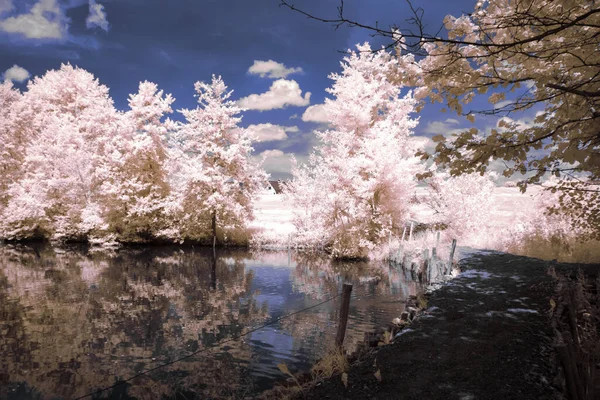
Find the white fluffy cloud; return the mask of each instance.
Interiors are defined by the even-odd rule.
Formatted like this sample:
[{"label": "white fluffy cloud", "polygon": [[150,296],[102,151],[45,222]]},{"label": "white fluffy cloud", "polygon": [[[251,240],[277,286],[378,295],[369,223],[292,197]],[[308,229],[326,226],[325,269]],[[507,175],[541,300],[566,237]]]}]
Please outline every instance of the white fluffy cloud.
[{"label": "white fluffy cloud", "polygon": [[280,140],[284,140],[288,138],[286,132],[297,132],[299,131],[298,127],[294,126],[286,127],[269,123],[265,123],[263,124],[251,125],[247,127],[247,130],[251,131],[259,142],[274,141]]},{"label": "white fluffy cloud", "polygon": [[0,30],[10,33],[14,33],[21,34],[29,39],[63,39],[66,35],[68,25],[67,23],[68,19],[56,0],[39,0],[31,9],[29,13],[22,14],[4,19],[0,23]]},{"label": "white fluffy cloud", "polygon": [[443,121],[437,121],[429,122],[424,128],[423,132],[429,134],[439,134],[444,135],[449,133],[460,132],[464,130],[456,127],[459,125],[459,121],[455,119],[449,118]]},{"label": "white fluffy cloud", "polygon": [[262,165],[265,171],[271,174],[291,174],[291,154],[285,153],[283,151],[276,149],[272,150],[267,150],[260,153],[259,157],[266,157]]},{"label": "white fluffy cloud", "polygon": [[285,78],[289,75],[295,73],[302,73],[303,71],[301,67],[293,68],[288,68],[283,64],[272,60],[264,61],[258,60],[254,60],[253,65],[248,69],[248,73],[258,75],[261,77],[276,78]]},{"label": "white fluffy cloud", "polygon": [[26,69],[19,66],[15,64],[10,68],[5,71],[3,75],[5,81],[11,81],[22,82],[29,78],[30,74]]},{"label": "white fluffy cloud", "polygon": [[313,105],[308,107],[305,111],[301,117],[303,121],[308,122],[326,123],[330,121],[325,110],[324,104]]},{"label": "white fluffy cloud", "polygon": [[86,26],[89,30],[97,26],[107,32],[109,28],[109,24],[106,18],[106,13],[102,4],[98,4],[95,0],[89,0],[89,14],[86,20]]},{"label": "white fluffy cloud", "polygon": [[253,110],[267,110],[283,108],[288,105],[295,106],[305,106],[309,104],[311,93],[307,92],[302,97],[302,91],[296,81],[292,80],[279,79],[273,82],[273,83],[267,92],[260,94],[252,94],[244,98],[240,99],[238,103],[241,107]]},{"label": "white fluffy cloud", "polygon": [[14,8],[13,0],[0,0],[0,15],[4,13],[12,11]]},{"label": "white fluffy cloud", "polygon": [[409,136],[408,143],[413,146],[415,151],[419,150],[423,150],[430,153],[435,150],[436,144],[433,140],[427,137],[421,136]]}]

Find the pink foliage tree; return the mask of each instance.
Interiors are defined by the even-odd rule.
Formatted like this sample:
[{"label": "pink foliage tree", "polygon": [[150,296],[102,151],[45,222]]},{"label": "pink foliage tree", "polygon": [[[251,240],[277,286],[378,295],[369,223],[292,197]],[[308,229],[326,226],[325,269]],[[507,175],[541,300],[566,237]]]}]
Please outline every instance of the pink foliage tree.
[{"label": "pink foliage tree", "polygon": [[409,117],[415,104],[410,93],[402,96],[401,87],[390,82],[386,75],[398,61],[386,52],[372,53],[368,44],[357,46],[357,51],[344,58],[341,74],[330,74],[333,84],[327,91],[336,98],[325,100],[324,109],[329,118],[330,129],[316,133],[320,143],[306,165],[297,166],[293,169],[294,179],[288,186],[288,196],[296,212],[294,221],[298,232],[298,240],[309,246],[321,245],[327,247],[335,258],[364,258],[392,231],[398,228],[407,217],[409,210],[409,198],[414,186],[414,177],[420,168],[418,160],[413,155],[415,151],[409,138],[418,121]]},{"label": "pink foliage tree", "polygon": [[98,204],[99,184],[95,169],[104,146],[116,133],[117,115],[108,93],[108,88],[102,85],[87,71],[63,64],[60,69],[47,72],[43,77],[37,77],[28,83],[28,89],[13,110],[18,117],[13,129],[26,141],[21,179],[13,181],[7,191],[9,199],[3,213],[2,236],[11,239],[17,239],[39,234],[54,238],[68,237],[73,238],[79,236],[85,218],[94,220],[101,225],[100,209]]},{"label": "pink foliage tree", "polygon": [[21,94],[18,90],[14,89],[11,81],[8,80],[0,85],[0,142],[2,145],[0,148],[0,213],[7,204],[8,200],[8,188],[11,182],[17,180],[20,175],[22,163],[24,159],[26,138],[16,126],[17,118],[14,105],[18,103],[21,99]]},{"label": "pink foliage tree", "polygon": [[171,120],[161,121],[165,114],[172,112],[171,104],[175,101],[170,94],[165,96],[156,84],[145,81],[140,83],[138,92],[129,96],[130,110],[122,114],[119,120],[119,135],[110,143],[106,144],[106,154],[97,172],[101,177],[101,191],[103,195],[104,213],[111,232],[118,232],[121,240],[131,241],[158,237],[166,229],[172,228],[168,209],[171,191],[166,165],[169,157],[166,138],[169,128],[173,129],[174,124]]},{"label": "pink foliage tree", "polygon": [[242,118],[238,116],[243,110],[230,99],[232,93],[220,77],[213,76],[211,83],[196,82],[195,86],[199,104],[198,108],[179,110],[188,121],[178,129],[177,139],[181,147],[182,168],[185,175],[185,182],[181,195],[181,229],[184,237],[195,238],[205,237],[208,231],[216,241],[217,226],[227,229],[244,227],[247,221],[252,218],[252,199],[266,179],[266,174],[257,166],[252,164],[250,160],[253,138],[248,130],[237,127]]},{"label": "pink foliage tree", "polygon": [[446,229],[451,238],[472,240],[487,234],[495,207],[493,193],[495,185],[488,174],[482,175],[478,173],[466,174],[453,177],[446,172],[436,171],[433,167],[431,176],[427,181],[428,185],[428,194],[425,200],[426,203],[434,213],[433,222]]},{"label": "pink foliage tree", "polygon": [[252,197],[266,177],[262,170],[250,162],[252,139],[248,131],[238,128],[240,108],[236,106],[222,80],[214,77],[210,84],[196,83],[200,106],[193,110],[181,110],[188,122],[178,125],[164,116],[172,111],[173,98],[163,93],[154,83],[141,82],[137,93],[129,96],[129,111],[120,112],[115,109],[107,88],[85,70],[62,64],[61,69],[51,71],[29,82],[27,91],[22,95],[7,82],[0,86],[0,137],[3,145],[0,151],[0,238],[12,240],[26,239],[39,236],[56,240],[87,240],[94,243],[133,242],[161,239],[176,241],[187,239],[203,240],[215,233],[217,222],[222,228],[243,227],[252,216]]}]

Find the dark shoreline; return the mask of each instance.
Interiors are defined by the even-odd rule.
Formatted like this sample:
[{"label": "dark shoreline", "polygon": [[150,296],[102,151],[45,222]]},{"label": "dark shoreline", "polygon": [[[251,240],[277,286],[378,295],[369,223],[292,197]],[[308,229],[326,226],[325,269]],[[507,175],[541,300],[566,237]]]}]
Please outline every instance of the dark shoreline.
[{"label": "dark shoreline", "polygon": [[600,265],[588,264],[562,264],[496,252],[486,252],[461,260],[459,267],[464,273],[431,294],[428,306],[401,336],[389,345],[377,348],[370,354],[352,364],[347,374],[347,388],[338,374],[292,396],[296,399],[513,399],[519,400],[564,398],[565,385],[554,347],[554,334],[550,321],[550,300],[556,296],[556,281],[548,273],[548,267],[552,266],[561,274],[572,277],[581,267],[586,275],[597,276]]}]

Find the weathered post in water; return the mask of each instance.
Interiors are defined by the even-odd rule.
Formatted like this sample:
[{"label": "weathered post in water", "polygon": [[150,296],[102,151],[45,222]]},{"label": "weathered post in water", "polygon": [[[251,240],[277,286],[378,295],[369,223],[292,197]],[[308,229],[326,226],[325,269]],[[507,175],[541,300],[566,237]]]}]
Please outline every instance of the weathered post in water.
[{"label": "weathered post in water", "polygon": [[435,246],[432,250],[431,257],[429,263],[429,279],[430,283],[433,277],[433,270],[434,270],[433,266],[436,265],[437,250]]},{"label": "weathered post in water", "polygon": [[449,259],[448,273],[449,275],[452,271],[453,262],[454,254],[456,247],[456,239],[453,239],[452,242],[450,254]]},{"label": "weathered post in water", "polygon": [[336,346],[341,348],[343,344],[344,339],[346,330],[349,311],[350,298],[352,289],[352,284],[344,283],[343,285],[342,298],[340,310],[340,315],[338,328],[336,338]]},{"label": "weathered post in water", "polygon": [[424,249],[423,252],[423,267],[421,273],[421,279],[422,281],[426,281],[428,277],[429,249]]}]

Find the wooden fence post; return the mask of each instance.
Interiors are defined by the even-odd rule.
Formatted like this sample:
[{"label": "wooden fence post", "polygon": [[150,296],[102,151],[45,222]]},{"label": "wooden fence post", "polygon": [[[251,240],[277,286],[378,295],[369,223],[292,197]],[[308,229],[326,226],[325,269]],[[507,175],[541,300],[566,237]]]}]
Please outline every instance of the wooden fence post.
[{"label": "wooden fence post", "polygon": [[431,256],[429,264],[429,280],[431,283],[431,281],[433,277],[433,266],[436,265],[437,249],[434,247],[432,250]]},{"label": "wooden fence post", "polygon": [[409,238],[409,242],[412,241],[413,229],[414,225],[414,221],[411,221],[410,231]]},{"label": "wooden fence post", "polygon": [[429,249],[424,249],[423,252],[423,263],[422,276],[421,278],[424,282],[427,278],[428,276],[428,271],[429,253]]},{"label": "wooden fence post", "polygon": [[403,246],[401,243],[400,245],[397,252],[396,257],[396,263],[402,265],[403,257]]},{"label": "wooden fence post", "polygon": [[352,289],[352,284],[345,283],[343,284],[342,299],[340,309],[339,323],[336,338],[336,346],[341,348],[344,340],[349,312],[350,297]]},{"label": "wooden fence post", "polygon": [[405,239],[406,229],[406,226],[404,226],[402,237],[402,243]]},{"label": "wooden fence post", "polygon": [[449,259],[448,273],[449,275],[452,271],[453,262],[454,254],[456,247],[456,239],[453,239],[452,242],[450,254]]}]

